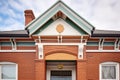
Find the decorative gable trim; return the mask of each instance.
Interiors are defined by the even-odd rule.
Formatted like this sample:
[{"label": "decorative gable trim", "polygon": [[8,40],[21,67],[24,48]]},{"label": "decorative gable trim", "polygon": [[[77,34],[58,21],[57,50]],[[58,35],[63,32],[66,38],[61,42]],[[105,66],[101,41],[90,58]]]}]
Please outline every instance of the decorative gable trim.
[{"label": "decorative gable trim", "polygon": [[91,31],[95,28],[90,24],[86,21],[86,20],[81,17],[66,5],[61,1],[58,1],[57,3],[53,5],[53,6],[40,16],[34,20],[29,24],[26,26],[26,29],[28,29],[30,33],[30,35],[31,35],[43,25],[51,18],[58,12],[61,11],[63,13],[69,18],[82,29],[87,33],[90,35],[91,35]]},{"label": "decorative gable trim", "polygon": [[58,24],[62,24],[64,27],[64,31],[60,34],[63,35],[88,35],[88,33],[87,33],[74,23],[70,20],[68,19],[64,20],[60,18],[54,21],[51,19],[41,27],[37,30],[35,31],[33,35],[58,35],[59,34],[56,29],[56,28]]}]

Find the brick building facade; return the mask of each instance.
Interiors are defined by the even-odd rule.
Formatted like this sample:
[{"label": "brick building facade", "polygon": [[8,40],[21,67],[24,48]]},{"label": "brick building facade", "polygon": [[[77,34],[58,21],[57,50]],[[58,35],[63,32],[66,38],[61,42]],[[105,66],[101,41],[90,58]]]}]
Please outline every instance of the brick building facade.
[{"label": "brick building facade", "polygon": [[61,1],[56,2],[53,6],[40,16],[37,18],[35,18],[34,13],[30,10],[26,10],[25,13],[25,30],[11,31],[1,31],[0,34],[0,80],[120,80],[119,75],[120,69],[119,71],[120,61],[120,31],[97,30],[96,30],[94,26],[93,26],[80,16]]}]

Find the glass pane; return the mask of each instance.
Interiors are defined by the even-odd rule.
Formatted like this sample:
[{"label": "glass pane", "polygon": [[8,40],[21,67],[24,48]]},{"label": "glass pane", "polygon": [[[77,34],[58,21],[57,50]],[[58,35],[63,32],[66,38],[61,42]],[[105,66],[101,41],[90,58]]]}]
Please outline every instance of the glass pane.
[{"label": "glass pane", "polygon": [[116,66],[102,66],[102,79],[116,79]]},{"label": "glass pane", "polygon": [[2,65],[2,71],[1,69],[2,73],[2,79],[16,79],[16,65]]},{"label": "glass pane", "polygon": [[51,80],[72,80],[72,71],[51,71]]}]

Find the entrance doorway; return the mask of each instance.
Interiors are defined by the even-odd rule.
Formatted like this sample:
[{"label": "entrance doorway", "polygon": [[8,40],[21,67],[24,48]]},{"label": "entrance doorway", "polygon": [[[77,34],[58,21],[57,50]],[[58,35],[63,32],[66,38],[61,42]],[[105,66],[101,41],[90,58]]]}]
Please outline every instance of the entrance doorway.
[{"label": "entrance doorway", "polygon": [[67,61],[69,62],[63,62],[59,61],[61,62],[57,61],[59,62],[47,62],[47,66],[46,77],[47,80],[76,80],[76,62],[72,61],[73,62]]}]

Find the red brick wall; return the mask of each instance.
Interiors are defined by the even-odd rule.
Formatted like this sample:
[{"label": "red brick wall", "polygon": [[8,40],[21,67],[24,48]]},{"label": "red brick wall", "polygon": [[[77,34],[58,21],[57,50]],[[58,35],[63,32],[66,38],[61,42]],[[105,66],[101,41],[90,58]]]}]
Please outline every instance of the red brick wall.
[{"label": "red brick wall", "polygon": [[80,60],[82,61],[77,61],[77,80],[87,80],[87,74],[86,76],[87,70],[86,63],[87,65],[86,60]]},{"label": "red brick wall", "polygon": [[46,71],[45,69],[46,69],[45,65],[45,61],[43,60],[36,60],[35,65],[35,80],[45,80],[46,76],[45,77]]},{"label": "red brick wall", "polygon": [[86,49],[89,50],[98,50],[100,48],[97,46],[86,46]]},{"label": "red brick wall", "polygon": [[[37,52],[33,53],[32,52],[30,53],[19,53],[21,52],[17,53],[2,53],[1,51],[0,56],[0,62],[5,61],[14,62],[18,64],[18,79],[21,80],[45,80],[46,78],[46,69],[45,71],[46,67],[45,60],[38,60],[36,55],[37,55],[38,49]],[[112,53],[98,52],[95,53],[91,52],[92,53],[88,52],[87,51],[87,55],[85,51],[86,50],[86,46],[84,49],[84,58],[86,59],[82,60],[76,60],[77,62],[76,70],[77,74],[77,80],[99,80],[99,64],[103,62],[108,62],[112,61],[116,62],[120,62],[120,52],[118,53],[110,52]],[[67,51],[72,53],[76,55],[77,55],[78,51],[78,47],[76,46],[44,46],[44,51],[45,49],[44,53],[47,54],[51,52],[59,51],[63,50],[64,51],[68,50]]]},{"label": "red brick wall", "polygon": [[112,53],[104,53],[106,52],[102,53],[96,53],[98,52],[94,53],[87,53],[87,76],[88,80],[99,80],[99,64],[103,62],[113,62],[111,61],[116,62],[120,62],[120,52],[118,53],[113,52],[115,53],[110,52]]},{"label": "red brick wall", "polygon": [[12,50],[12,46],[0,46],[0,49],[3,50]]},{"label": "red brick wall", "polygon": [[114,46],[103,46],[103,50],[114,50]]},{"label": "red brick wall", "polygon": [[35,64],[34,66],[35,53],[15,53],[11,52],[13,53],[0,53],[0,62],[4,61],[5,62],[14,62],[18,64],[18,80],[35,80]]}]

